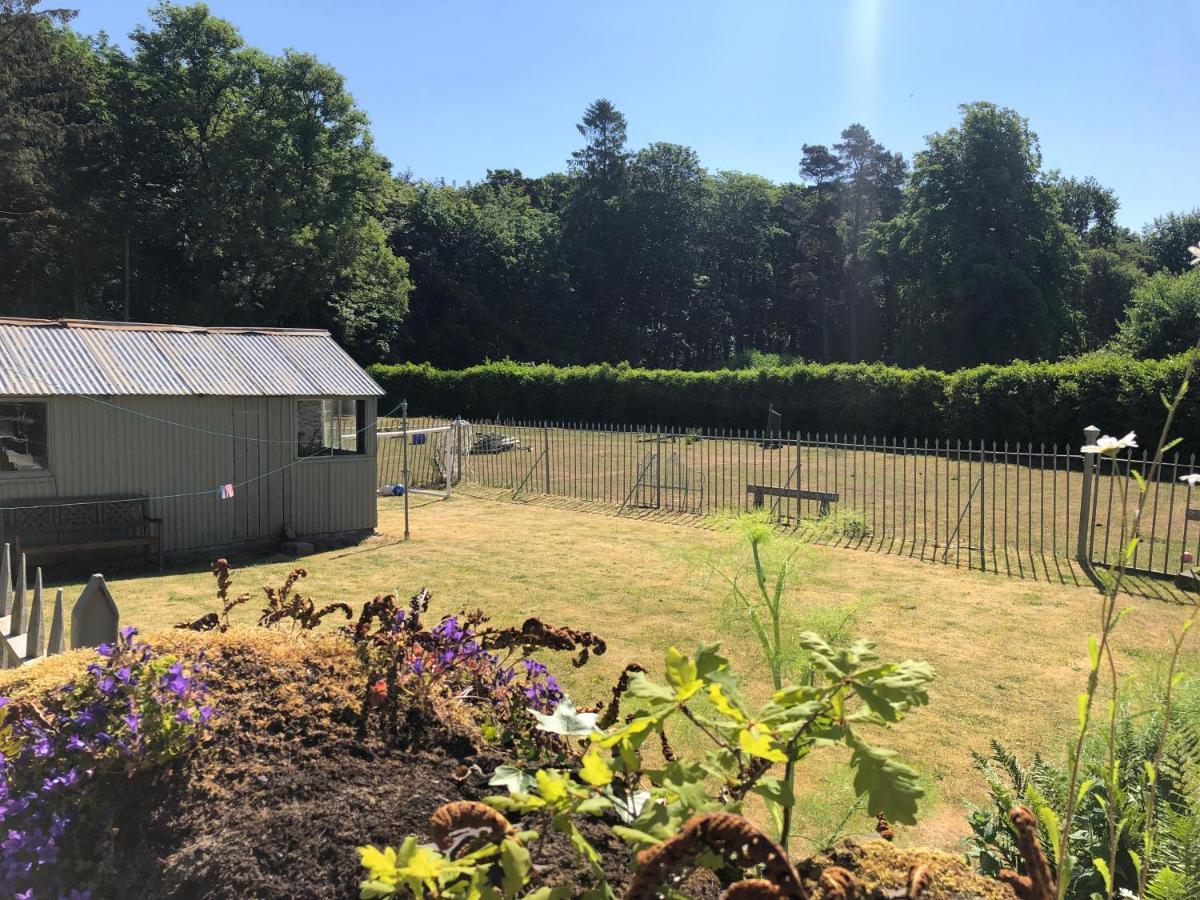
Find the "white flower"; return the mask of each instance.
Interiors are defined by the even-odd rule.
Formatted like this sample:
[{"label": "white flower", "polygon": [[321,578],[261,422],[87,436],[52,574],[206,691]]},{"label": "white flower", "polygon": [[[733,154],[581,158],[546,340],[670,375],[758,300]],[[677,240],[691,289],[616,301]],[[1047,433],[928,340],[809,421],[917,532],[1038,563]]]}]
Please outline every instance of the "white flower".
[{"label": "white flower", "polygon": [[1200,265],[1200,246],[1189,246],[1188,249],[1193,258],[1189,261],[1192,266]]},{"label": "white flower", "polygon": [[1191,473],[1191,474],[1180,476],[1180,481],[1185,483],[1190,487],[1194,487],[1200,483],[1200,473]]},{"label": "white flower", "polygon": [[1123,449],[1132,448],[1138,448],[1135,432],[1130,432],[1123,437],[1118,439],[1107,435],[1100,437],[1096,444],[1081,447],[1081,453],[1096,453],[1108,455],[1115,455]]}]

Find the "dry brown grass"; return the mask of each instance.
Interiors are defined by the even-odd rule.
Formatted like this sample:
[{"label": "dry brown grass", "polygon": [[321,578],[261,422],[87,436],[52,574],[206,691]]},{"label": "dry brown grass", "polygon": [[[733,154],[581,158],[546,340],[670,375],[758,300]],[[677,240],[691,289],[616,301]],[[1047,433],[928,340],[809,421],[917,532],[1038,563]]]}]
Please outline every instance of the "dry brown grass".
[{"label": "dry brown grass", "polygon": [[[764,698],[767,672],[712,565],[746,576],[747,556],[736,533],[456,496],[451,502],[414,500],[412,541],[403,544],[399,499],[381,500],[380,535],[356,547],[324,552],[301,561],[313,573],[301,585],[321,602],[346,600],[356,607],[381,590],[410,594],[428,585],[436,613],[480,606],[501,623],[517,623],[529,616],[594,631],[609,640],[609,653],[574,671],[565,660],[549,660],[580,704],[599,701],[624,665],[636,661],[660,671],[662,655],[671,644],[690,649],[703,640],[720,640],[737,668]],[[798,551],[795,576],[787,592],[790,631],[809,629],[873,638],[885,657],[928,659],[938,670],[930,704],[879,741],[896,747],[924,774],[929,794],[920,825],[900,839],[953,850],[965,831],[965,805],[982,798],[984,785],[971,769],[971,751],[986,751],[989,739],[997,738],[1024,755],[1036,750],[1058,757],[1075,720],[1075,696],[1084,684],[1087,636],[1095,627],[1099,601],[1094,589],[1024,581],[861,551],[807,545]],[[214,580],[204,565],[162,574],[135,574],[110,581],[124,621],[156,630],[214,609]],[[853,800],[839,754],[818,754],[800,769],[800,826],[806,840],[821,841],[844,815]],[[1131,612],[1119,631],[1119,659],[1125,670],[1150,678],[1161,666],[1168,633],[1188,612],[1179,604],[1131,597]],[[277,558],[234,560],[236,593],[281,582],[295,561]],[[240,626],[255,621],[259,596],[232,616]],[[872,822],[863,814],[852,818],[851,831],[870,833]]]}]

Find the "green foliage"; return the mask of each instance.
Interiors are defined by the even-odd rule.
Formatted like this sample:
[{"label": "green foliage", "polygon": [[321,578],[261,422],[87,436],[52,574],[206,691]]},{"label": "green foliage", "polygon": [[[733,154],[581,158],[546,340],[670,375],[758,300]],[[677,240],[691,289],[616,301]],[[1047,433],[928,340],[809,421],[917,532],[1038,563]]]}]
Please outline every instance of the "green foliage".
[{"label": "green foliage", "polygon": [[[849,749],[855,789],[873,813],[882,812],[894,821],[912,823],[922,791],[912,770],[895,760],[892,752],[869,744],[863,735],[866,728],[899,722],[909,711],[928,702],[926,687],[934,672],[926,663],[881,663],[870,642],[860,641],[836,650],[814,633],[803,633],[799,638],[811,661],[811,675],[801,684],[784,684],[762,707],[752,710],[718,645],[702,645],[692,657],[672,648],[666,658],[665,683],[653,681],[640,671],[629,674],[628,695],[641,707],[622,723],[592,737],[592,746],[584,758],[584,781],[590,758],[606,750],[610,758],[601,761],[611,772],[599,786],[611,805],[613,795],[628,799],[645,789],[649,796],[643,802],[626,806],[641,809],[627,825],[614,828],[618,835],[636,846],[670,837],[691,815],[719,810],[738,812],[749,793],[758,794],[784,810],[794,802],[790,781],[771,776],[773,764],[793,765],[819,746],[843,745]],[[675,718],[686,718],[710,743],[700,759],[674,759],[659,768],[648,768],[639,751],[653,735],[664,735]],[[499,801],[501,808],[513,809],[525,802],[520,794]],[[609,807],[596,803],[596,813]]]},{"label": "green foliage", "polygon": [[[1161,709],[1125,709],[1116,731],[1117,781],[1108,778],[1108,748],[1102,740],[1089,743],[1083,766],[1083,780],[1066,853],[1074,860],[1065,896],[1071,900],[1086,900],[1105,893],[1105,875],[1110,855],[1107,812],[1111,806],[1122,826],[1113,889],[1138,890],[1138,864],[1148,867],[1147,897],[1191,897],[1200,888],[1200,693],[1194,689],[1173,709],[1171,730],[1157,775],[1157,812],[1152,857],[1145,858],[1145,808],[1149,784],[1147,776],[1155,762],[1162,731]],[[1057,838],[1050,823],[1060,820],[1066,808],[1067,772],[1038,755],[1025,765],[999,741],[993,741],[989,755],[975,754],[976,766],[988,782],[990,804],[970,814],[969,854],[985,875],[995,876],[1001,867],[1020,871],[1022,863],[1007,813],[1015,804],[1024,804],[1037,813],[1045,845]]]},{"label": "green foliage", "polygon": [[[922,368],[906,369],[878,364],[800,364],[771,369],[703,372],[639,369],[623,365],[553,367],[504,361],[457,370],[440,370],[426,364],[374,365],[369,371],[394,398],[408,398],[411,408],[434,414],[513,418],[631,423],[762,429],[769,403],[783,414],[784,428],[919,438],[942,437],[1003,442],[1039,442],[1078,445],[1084,423],[1121,422],[1123,429],[1154,435],[1160,424],[1160,413],[1143,398],[1175,393],[1185,366],[1184,359],[1144,360],[1105,352],[1062,362],[980,366],[948,374]],[[1191,442],[1200,439],[1200,406],[1194,396],[1185,399],[1176,433]]]},{"label": "green foliage", "polygon": [[1079,324],[1070,304],[1079,257],[1078,244],[1059,217],[1060,210],[1040,171],[1041,157],[1036,135],[1015,111],[984,102],[964,105],[961,125],[930,137],[927,148],[915,155],[911,184],[902,211],[886,228],[886,240],[906,277],[900,292],[902,319],[900,343],[901,358],[952,368],[984,362],[1005,362],[1021,355],[1052,359],[1077,345]]},{"label": "green foliage", "polygon": [[1156,218],[1144,231],[1143,240],[1155,268],[1172,273],[1182,273],[1187,269],[1190,259],[1187,248],[1200,243],[1200,207],[1184,213],[1172,212]]},{"label": "green foliage", "polygon": [[[101,41],[88,42],[51,22],[58,14],[35,14],[30,3],[4,0],[0,16],[6,51],[0,55],[0,83],[28,102],[10,106],[0,94],[0,108],[12,111],[15,145],[0,155],[0,285],[20,313],[123,317],[127,292],[129,317],[146,320],[327,327],[359,354],[378,358],[396,335],[407,306],[407,264],[392,253],[381,220],[393,185],[387,161],[373,149],[366,117],[355,105],[340,74],[307,54],[287,50],[277,57],[246,46],[233,25],[212,15],[206,5],[159,5],[150,11],[151,26],[134,29],[129,53]],[[8,44],[23,48],[9,66]]]},{"label": "green foliage", "polygon": [[[537,839],[538,833],[527,831],[484,846],[464,855],[452,858],[431,847],[419,845],[415,837],[407,837],[399,849],[387,847],[382,850],[369,846],[359,847],[360,861],[368,874],[360,885],[360,897],[366,900],[394,896],[401,887],[415,897],[431,896],[477,900],[512,900],[528,881],[531,871],[529,852],[521,842]],[[540,891],[527,895],[527,900],[550,900],[551,891]]]},{"label": "green foliage", "polygon": [[1161,273],[1155,274],[1133,292],[1132,301],[1125,311],[1125,319],[1120,324],[1114,344],[1121,351],[1137,357],[1158,357],[1187,351],[1200,337],[1200,269],[1193,269],[1180,275]]}]

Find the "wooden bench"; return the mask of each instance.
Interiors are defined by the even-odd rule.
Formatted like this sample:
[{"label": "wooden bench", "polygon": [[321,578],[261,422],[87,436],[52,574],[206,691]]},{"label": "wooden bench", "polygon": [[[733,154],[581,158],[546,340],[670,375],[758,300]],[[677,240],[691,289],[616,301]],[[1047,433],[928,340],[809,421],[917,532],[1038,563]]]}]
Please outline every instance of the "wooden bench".
[{"label": "wooden bench", "polygon": [[39,500],[18,500],[11,503],[14,508],[0,511],[0,543],[12,544],[16,558],[24,551],[30,557],[59,556],[103,550],[143,548],[146,553],[156,555],[161,569],[163,562],[162,519],[148,515],[148,502],[145,498],[68,497]]},{"label": "wooden bench", "polygon": [[819,502],[819,515],[824,516],[828,515],[830,511],[830,504],[839,501],[839,494],[835,492],[808,490],[752,484],[746,484],[747,492],[753,495],[753,507],[758,508],[764,507],[764,496],[781,497],[802,500],[811,500]]}]

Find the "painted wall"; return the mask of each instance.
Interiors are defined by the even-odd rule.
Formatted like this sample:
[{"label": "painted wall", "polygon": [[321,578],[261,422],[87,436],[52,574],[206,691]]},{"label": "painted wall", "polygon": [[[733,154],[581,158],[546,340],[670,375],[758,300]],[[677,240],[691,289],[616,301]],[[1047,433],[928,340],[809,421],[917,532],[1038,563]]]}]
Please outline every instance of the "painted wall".
[{"label": "painted wall", "polygon": [[[125,397],[103,398],[124,408],[120,410],[82,397],[42,397],[48,405],[49,472],[35,475],[0,473],[0,506],[16,501],[86,497],[163,497],[150,502],[151,515],[164,518],[164,541],[167,551],[221,546],[279,536],[285,527],[301,537],[376,527],[375,417],[376,399],[367,397],[363,455],[299,460],[296,448],[296,397]],[[233,500],[217,498],[219,484],[237,483]],[[158,419],[187,424],[188,429]]]}]

